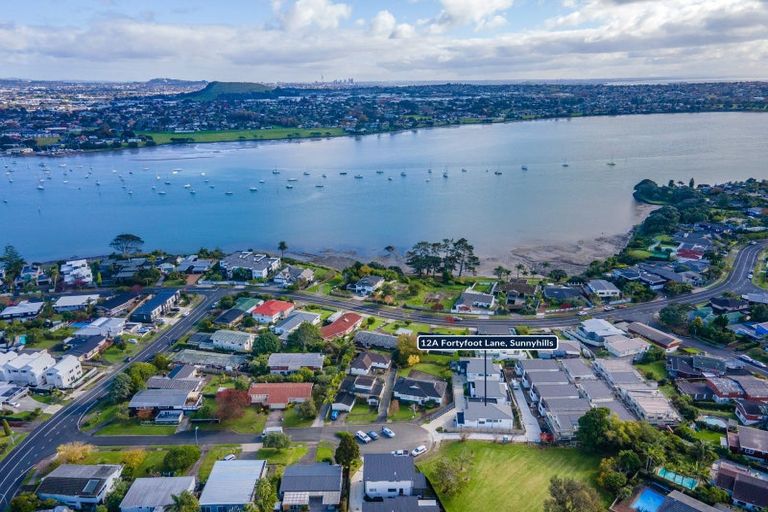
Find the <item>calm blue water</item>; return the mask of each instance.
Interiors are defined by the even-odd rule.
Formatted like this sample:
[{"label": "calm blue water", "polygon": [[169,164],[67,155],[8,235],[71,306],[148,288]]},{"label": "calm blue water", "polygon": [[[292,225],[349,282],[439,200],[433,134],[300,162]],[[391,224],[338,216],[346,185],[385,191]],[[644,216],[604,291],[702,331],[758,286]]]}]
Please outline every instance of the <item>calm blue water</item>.
[{"label": "calm blue water", "polygon": [[644,488],[633,502],[631,508],[639,512],[655,512],[659,509],[665,498],[663,495],[649,488]]},{"label": "calm blue water", "polygon": [[[768,142],[768,115],[735,113],[598,118],[435,129],[384,135],[295,142],[207,144],[81,155],[57,159],[42,158],[4,159],[0,184],[0,241],[15,244],[29,260],[109,253],[108,242],[119,232],[134,232],[147,240],[147,248],[189,251],[204,245],[226,248],[274,248],[279,240],[286,240],[293,250],[320,251],[324,249],[356,251],[362,256],[378,253],[389,243],[404,251],[416,241],[466,236],[482,255],[498,255],[516,247],[584,240],[623,233],[639,220],[641,211],[631,198],[632,185],[646,177],[665,182],[670,178],[714,182],[751,177],[768,178],[765,159]],[[296,178],[292,190],[286,189],[287,178]],[[51,178],[38,165],[45,161]],[[43,192],[35,189],[42,178]]]}]

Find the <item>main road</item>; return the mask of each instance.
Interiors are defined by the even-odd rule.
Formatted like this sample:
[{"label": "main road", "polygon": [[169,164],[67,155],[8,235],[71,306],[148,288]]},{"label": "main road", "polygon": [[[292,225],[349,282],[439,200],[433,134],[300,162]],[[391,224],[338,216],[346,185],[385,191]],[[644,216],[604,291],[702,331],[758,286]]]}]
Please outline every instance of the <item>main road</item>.
[{"label": "main road", "polygon": [[[103,445],[148,444],[173,444],[195,442],[194,433],[189,432],[167,437],[128,436],[95,438],[80,432],[78,426],[80,418],[105,395],[112,377],[126,368],[128,364],[124,363],[117,366],[112,373],[63,408],[33,431],[0,462],[0,509],[5,508],[19,488],[28,471],[39,461],[55,453],[57,446],[70,441],[88,441]],[[591,316],[599,318],[612,318],[618,315],[623,319],[646,320],[663,307],[672,303],[695,303],[704,301],[728,291],[740,294],[761,291],[747,278],[756,265],[758,256],[768,243],[744,246],[735,256],[730,273],[724,280],[708,288],[685,295],[660,299],[652,302],[632,305],[623,310],[610,312],[596,312]],[[299,301],[380,316],[390,319],[440,325],[456,326],[456,321],[448,316],[313,294],[275,291],[283,296]],[[215,303],[235,290],[197,287],[190,290],[203,295],[203,301],[190,312],[140,351],[134,359],[138,361],[148,361],[156,354],[164,350],[201,320]],[[542,328],[569,325],[579,318],[574,315],[540,318],[528,318],[520,316],[501,318],[465,318],[460,325],[473,328],[488,327],[501,328],[523,325]],[[332,439],[339,427],[322,427],[291,430],[292,437],[297,440]],[[256,437],[229,433],[200,433],[200,441],[205,443],[254,442]],[[415,425],[402,424],[399,443],[410,445],[423,439],[422,429]]]}]

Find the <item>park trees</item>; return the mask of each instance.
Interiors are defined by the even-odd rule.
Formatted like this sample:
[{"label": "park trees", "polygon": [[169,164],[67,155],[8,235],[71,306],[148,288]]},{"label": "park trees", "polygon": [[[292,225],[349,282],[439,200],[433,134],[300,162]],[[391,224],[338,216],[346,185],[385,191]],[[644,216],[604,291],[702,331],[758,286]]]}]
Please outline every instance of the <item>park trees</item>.
[{"label": "park trees", "polygon": [[110,243],[110,247],[121,253],[123,257],[127,257],[130,254],[138,253],[144,245],[144,240],[140,237],[136,235],[128,233],[123,233],[116,236]]},{"label": "park trees", "polygon": [[588,485],[577,480],[566,478],[553,477],[550,481],[550,497],[545,501],[544,508],[544,512],[598,512],[604,509],[599,497],[594,489]]}]

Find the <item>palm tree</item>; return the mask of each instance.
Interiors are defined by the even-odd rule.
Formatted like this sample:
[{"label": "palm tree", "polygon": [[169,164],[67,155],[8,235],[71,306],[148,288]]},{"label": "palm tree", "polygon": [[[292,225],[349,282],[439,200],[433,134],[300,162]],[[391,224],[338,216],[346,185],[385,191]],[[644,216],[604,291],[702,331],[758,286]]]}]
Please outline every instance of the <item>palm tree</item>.
[{"label": "palm tree", "polygon": [[280,241],[278,244],[278,249],[281,253],[281,259],[284,258],[284,253],[288,248],[287,243],[284,241]]},{"label": "palm tree", "polygon": [[395,251],[395,247],[392,245],[388,245],[383,249],[390,255],[392,255]]},{"label": "palm tree", "polygon": [[522,263],[518,263],[515,268],[516,268],[517,272],[517,276],[519,279],[520,275],[521,271],[522,271],[526,268],[525,267]]}]

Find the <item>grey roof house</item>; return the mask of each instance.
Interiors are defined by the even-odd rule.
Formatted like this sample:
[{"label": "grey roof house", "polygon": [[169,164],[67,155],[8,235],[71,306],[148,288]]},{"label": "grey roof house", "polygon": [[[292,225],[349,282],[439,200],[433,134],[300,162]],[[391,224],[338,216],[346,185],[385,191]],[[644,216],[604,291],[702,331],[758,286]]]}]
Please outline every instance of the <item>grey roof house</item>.
[{"label": "grey roof house", "polygon": [[199,503],[202,512],[237,512],[243,510],[246,504],[250,503],[254,500],[255,488],[258,481],[264,476],[266,469],[266,462],[262,460],[220,460],[215,463],[207,480],[199,499]]},{"label": "grey roof house", "polygon": [[160,512],[173,503],[173,496],[177,496],[185,491],[194,492],[196,481],[194,477],[188,476],[180,477],[166,477],[136,478],[120,504],[120,512]]},{"label": "grey roof house", "polygon": [[342,485],[342,470],[341,466],[322,463],[317,463],[306,465],[292,465],[287,467],[282,476],[279,493],[283,510],[308,510],[312,511],[319,510],[329,511],[338,510],[341,499]]},{"label": "grey roof house", "polygon": [[119,479],[123,469],[122,465],[85,465],[63,464],[55,469],[44,478],[36,490],[36,494],[42,499],[52,499],[69,507],[76,509],[89,508],[103,502],[104,498],[111,492]]}]

